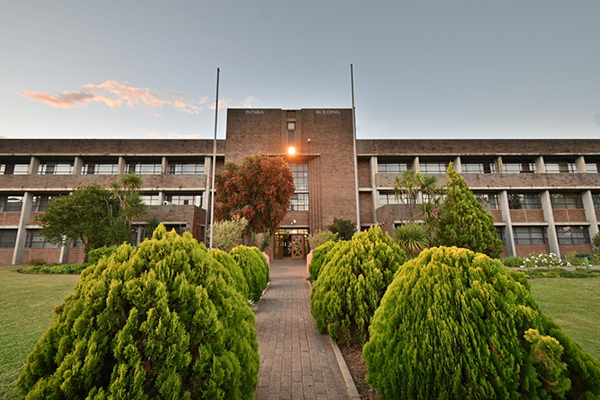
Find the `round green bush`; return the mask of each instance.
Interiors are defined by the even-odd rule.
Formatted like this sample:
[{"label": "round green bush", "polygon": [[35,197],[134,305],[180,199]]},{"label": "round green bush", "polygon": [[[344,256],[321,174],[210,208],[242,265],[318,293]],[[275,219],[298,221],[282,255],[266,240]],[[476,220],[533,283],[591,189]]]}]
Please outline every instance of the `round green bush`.
[{"label": "round green bush", "polygon": [[509,270],[499,261],[482,254],[454,247],[426,248],[417,258],[406,263],[397,273],[374,316],[370,330],[371,337],[363,351],[367,363],[369,383],[376,388],[383,399],[510,399],[590,398],[600,395],[600,363],[569,339],[551,319],[542,313],[532,298],[526,278],[522,273]]},{"label": "round green bush", "polygon": [[335,247],[335,253],[330,261],[321,269],[311,293],[311,311],[322,334],[326,332],[335,340],[342,343],[364,343],[368,338],[368,327],[384,293],[393,279],[394,274],[407,259],[405,252],[385,233],[377,226],[353,236],[351,240],[344,242]]},{"label": "round green bush", "polygon": [[270,279],[269,272],[269,266],[259,248],[240,245],[232,249],[230,254],[239,265],[247,282],[249,290],[249,298],[257,303],[259,300],[265,287]]},{"label": "round green bush", "polygon": [[191,399],[196,398],[230,399],[237,398],[252,399],[257,386],[259,363],[254,316],[246,300],[236,289],[229,271],[209,255],[205,247],[197,243],[188,232],[181,237],[173,231],[168,233],[161,224],[150,240],[146,240],[137,249],[125,244],[109,258],[104,258],[84,271],[73,295],[69,296],[61,306],[56,308],[53,324],[36,345],[18,381],[18,386],[28,399],[71,398],[105,399],[110,398],[144,399],[155,398]]},{"label": "round green bush", "polygon": [[209,254],[224,266],[230,273],[235,283],[236,290],[241,293],[243,297],[247,299],[249,290],[247,282],[241,269],[233,257],[227,253],[221,250],[217,249],[210,249]]},{"label": "round green bush", "polygon": [[313,250],[313,257],[309,266],[310,279],[313,281],[317,280],[320,272],[324,264],[331,260],[336,251],[331,252],[332,249],[336,247],[343,242],[328,241],[322,244]]}]

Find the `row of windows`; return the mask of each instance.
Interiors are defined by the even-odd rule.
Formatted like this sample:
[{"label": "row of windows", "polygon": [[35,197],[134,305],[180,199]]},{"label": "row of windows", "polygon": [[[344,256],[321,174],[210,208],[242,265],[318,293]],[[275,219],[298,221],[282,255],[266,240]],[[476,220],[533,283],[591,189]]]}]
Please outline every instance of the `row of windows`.
[{"label": "row of windows", "polygon": [[[509,209],[542,209],[541,197],[541,193],[512,193],[508,192],[508,199]],[[552,209],[583,209],[583,203],[581,194],[576,192],[565,192],[561,193],[550,193]],[[409,198],[403,194],[396,195],[391,192],[379,191],[379,205],[392,204],[408,204]],[[475,193],[475,197],[485,208],[494,209],[500,209],[499,196],[497,193]],[[593,193],[592,196],[595,208],[600,210],[600,193]],[[423,201],[427,200],[425,195]]]},{"label": "row of windows", "polygon": [[289,211],[309,211],[309,197],[308,193],[297,193],[293,194],[290,202],[290,206],[288,208]]},{"label": "row of windows", "polygon": [[[202,194],[165,194],[164,200],[171,204],[178,205],[194,205],[200,207],[202,206]],[[18,196],[0,195],[0,212],[19,212],[22,210],[23,200],[23,196]],[[49,204],[55,199],[62,195],[56,194],[48,194],[46,195],[34,195],[33,198],[31,211],[36,212],[42,212],[47,210]],[[149,205],[161,205],[160,199],[158,194],[145,194],[140,196],[144,204]]]},{"label": "row of windows", "polygon": [[[556,231],[559,244],[590,244],[590,239],[589,232],[587,226],[557,226]],[[513,227],[513,232],[515,244],[547,244],[547,227],[529,226],[531,227]]]},{"label": "row of windows", "polygon": [[[88,162],[83,165],[80,172],[86,175],[114,175],[119,173],[118,162],[110,162]],[[168,174],[181,175],[191,175],[204,174],[205,169],[203,162],[176,162],[168,164]],[[69,175],[74,173],[74,165],[72,161],[67,162],[41,162],[38,167],[37,174],[60,175]],[[162,161],[154,162],[135,162],[127,163],[125,167],[125,173],[135,173],[141,175],[157,175],[162,174]],[[29,168],[29,164],[23,163],[0,163],[0,174],[8,174],[21,175],[28,174]]]},{"label": "row of windows", "polygon": [[[25,246],[27,248],[56,248],[60,247],[60,245],[47,242],[40,234],[39,230],[33,229],[35,230],[27,230],[27,236]],[[0,232],[0,248],[14,248],[16,243],[17,231],[16,229],[2,229]]]},{"label": "row of windows", "polygon": [[[465,174],[478,173],[497,173],[498,171],[495,161],[487,162],[467,162],[461,163],[461,173]],[[538,172],[535,161],[528,161],[524,162],[504,162],[501,170],[505,173],[533,173]],[[409,161],[403,162],[386,162],[384,161],[377,164],[378,173],[389,174],[400,174],[405,171],[413,168],[413,163]],[[445,174],[449,165],[449,161],[441,161],[437,162],[419,162],[419,171],[424,174]],[[562,162],[545,162],[546,173],[577,173],[577,167],[575,162]],[[586,173],[599,173],[598,163],[586,163]]]}]

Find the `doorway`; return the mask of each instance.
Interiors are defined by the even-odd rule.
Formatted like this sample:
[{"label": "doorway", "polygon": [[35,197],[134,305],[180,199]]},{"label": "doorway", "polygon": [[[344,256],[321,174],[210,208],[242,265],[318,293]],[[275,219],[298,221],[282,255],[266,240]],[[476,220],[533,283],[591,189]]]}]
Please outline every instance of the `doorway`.
[{"label": "doorway", "polygon": [[275,236],[276,245],[275,248],[275,258],[278,259],[290,258],[296,260],[305,259],[307,253],[308,239],[308,228],[297,228],[293,229],[285,228],[280,228]]}]

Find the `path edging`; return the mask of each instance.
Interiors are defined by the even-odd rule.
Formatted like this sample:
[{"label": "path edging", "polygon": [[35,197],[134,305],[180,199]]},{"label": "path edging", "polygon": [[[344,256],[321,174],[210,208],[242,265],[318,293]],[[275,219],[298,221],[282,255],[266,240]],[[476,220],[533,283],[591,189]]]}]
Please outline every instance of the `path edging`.
[{"label": "path edging", "polygon": [[343,356],[336,342],[331,340],[327,335],[329,341],[331,344],[333,349],[339,366],[343,377],[352,400],[360,400],[361,398],[357,389],[354,381]]}]

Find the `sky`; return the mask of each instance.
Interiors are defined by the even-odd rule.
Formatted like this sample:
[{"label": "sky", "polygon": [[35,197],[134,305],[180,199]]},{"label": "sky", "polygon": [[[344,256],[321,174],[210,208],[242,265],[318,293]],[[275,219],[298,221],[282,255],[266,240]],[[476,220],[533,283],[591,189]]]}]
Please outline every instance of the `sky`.
[{"label": "sky", "polygon": [[217,68],[220,68],[217,137],[225,138],[226,108],[348,108],[352,106],[350,65],[353,65],[357,131],[358,139],[397,139],[600,138],[600,1],[511,0],[499,1],[308,0],[298,1],[266,0],[243,1],[71,0],[0,0],[0,134],[0,138],[138,138],[214,138]]}]

